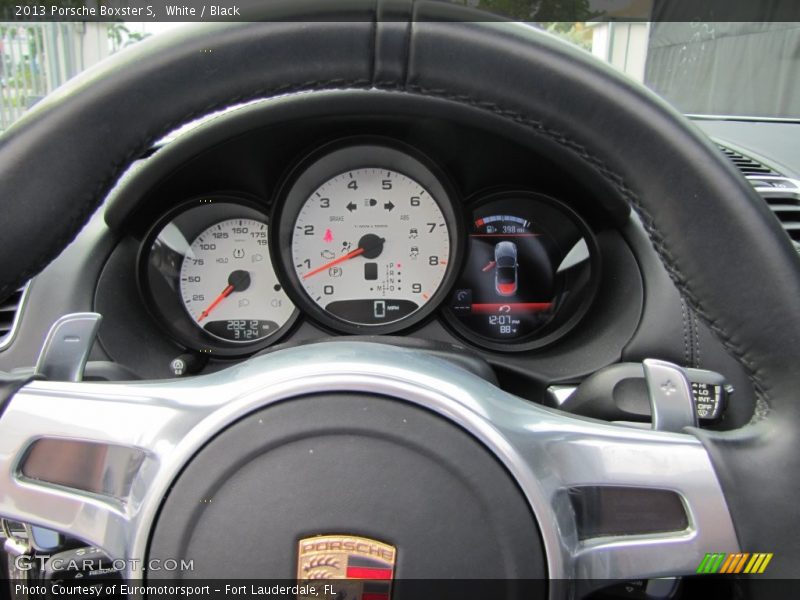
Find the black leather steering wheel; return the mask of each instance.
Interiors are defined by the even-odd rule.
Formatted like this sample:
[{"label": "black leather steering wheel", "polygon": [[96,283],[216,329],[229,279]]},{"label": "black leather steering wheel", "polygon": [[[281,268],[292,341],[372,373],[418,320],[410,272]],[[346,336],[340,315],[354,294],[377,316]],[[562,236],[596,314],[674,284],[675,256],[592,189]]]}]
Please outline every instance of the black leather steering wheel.
[{"label": "black leather steering wheel", "polygon": [[[139,505],[160,506],[165,490],[206,442],[245,415],[259,415],[269,398],[306,397],[281,405],[297,407],[285,426],[298,423],[302,403],[344,428],[335,410],[322,409],[310,395],[333,388],[344,415],[361,409],[360,394],[380,395],[376,403],[399,418],[413,418],[479,457],[473,441],[460,437],[464,428],[504,465],[514,487],[521,489],[537,520],[525,517],[525,506],[515,505],[508,513],[540,528],[545,558],[524,539],[498,543],[498,549],[534,558],[540,568],[520,568],[516,576],[589,577],[632,577],[687,572],[707,552],[736,551],[719,527],[730,518],[742,552],[774,552],[770,575],[794,577],[800,556],[800,541],[791,527],[800,495],[800,408],[797,402],[800,276],[797,254],[764,203],[701,133],[661,100],[580,52],[524,25],[477,20],[474,13],[432,2],[383,3],[308,15],[300,8],[264,13],[271,22],[209,25],[150,40],[103,63],[47,98],[4,135],[0,144],[0,195],[4,200],[4,217],[0,222],[0,297],[40,271],[71,241],[127,166],[164,133],[189,120],[235,103],[286,94],[350,88],[424,97],[497,120],[516,134],[560,146],[607,181],[639,214],[656,250],[681,293],[748,373],[760,399],[752,424],[733,432],[693,430],[684,435],[619,431],[613,426],[590,425],[524,407],[494,388],[420,359],[411,351],[375,350],[368,359],[358,347],[341,342],[350,361],[335,359],[326,351],[290,350],[263,357],[233,376],[214,376],[203,383],[229,400],[195,422],[172,411],[191,402],[195,390],[187,382],[111,388],[100,384],[30,384],[17,393],[0,421],[0,463],[8,467],[36,433],[23,417],[52,415],[43,434],[66,434],[71,425],[77,437],[140,448],[145,471],[159,455],[156,432],[186,446],[185,462],[151,475],[149,491],[136,490]],[[650,486],[678,490],[689,508],[689,527],[698,526],[678,547],[688,556],[653,568],[642,566],[659,555],[599,554],[581,545],[568,518],[558,512],[557,490],[600,482],[628,487],[648,478],[631,465],[628,472],[601,449],[594,465],[602,474],[567,470],[589,438],[621,453],[636,447],[641,469],[664,469],[651,474]],[[187,551],[186,531],[204,519],[156,526],[128,506],[125,518],[108,518],[104,532],[88,522],[87,501],[65,492],[55,498],[11,479],[0,512],[47,526],[69,528],[112,553]],[[171,429],[103,437],[93,406],[113,396],[118,416],[132,420],[162,419]],[[319,387],[290,389],[292,360],[303,360],[319,373]],[[449,465],[455,479],[466,477],[461,464],[413,436],[413,441],[394,441],[416,457],[423,447]],[[353,439],[382,438],[387,422],[359,424]],[[438,413],[437,422],[391,403],[384,398],[398,398]],[[426,391],[441,385],[449,399],[435,399],[411,388],[414,377]],[[116,544],[113,536],[135,531],[136,544]],[[702,512],[703,501],[723,511],[717,517]],[[299,536],[325,527],[321,524],[286,533]],[[546,433],[571,430],[558,444]],[[487,464],[484,471],[500,482],[502,474]],[[516,575],[500,566],[488,576]],[[499,531],[510,532],[508,521],[496,522]],[[381,374],[394,383],[380,388]],[[476,506],[489,500],[475,493]],[[506,565],[525,563],[506,556]]]}]

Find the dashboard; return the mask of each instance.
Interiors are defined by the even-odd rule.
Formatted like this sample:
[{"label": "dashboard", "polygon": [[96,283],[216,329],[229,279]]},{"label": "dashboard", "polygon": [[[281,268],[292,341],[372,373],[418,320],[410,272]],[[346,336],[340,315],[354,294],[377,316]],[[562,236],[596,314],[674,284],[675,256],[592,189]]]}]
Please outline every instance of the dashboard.
[{"label": "dashboard", "polygon": [[145,378],[176,376],[171,362],[179,358],[184,374],[213,371],[261,352],[333,337],[354,336],[399,344],[421,343],[488,362],[505,387],[537,401],[553,381],[574,381],[620,358],[642,318],[644,285],[634,252],[621,230],[631,221],[627,204],[606,189],[602,178],[585,173],[557,153],[525,145],[462,119],[450,110],[439,112],[409,96],[391,111],[360,92],[348,91],[244,106],[209,119],[165,141],[133,166],[109,197],[101,218],[115,238],[98,276],[92,306],[104,316],[98,340],[109,357]]},{"label": "dashboard", "polygon": [[278,187],[272,210],[245,194],[206,194],[183,202],[160,218],[144,240],[138,258],[140,291],[154,319],[186,348],[229,356],[251,353],[281,340],[301,316],[337,334],[380,334],[404,332],[437,311],[454,333],[477,347],[506,352],[529,350],[556,339],[579,321],[592,300],[599,273],[598,247],[588,225],[562,201],[524,188],[480,193],[462,202],[444,170],[415,148],[387,137],[357,137],[331,142],[299,161]]},{"label": "dashboard", "polygon": [[418,98],[343,91],[250,103],[201,120],[161,141],[130,167],[87,227],[63,255],[30,284],[16,342],[0,354],[2,369],[22,368],[33,364],[50,323],[66,312],[95,311],[104,316],[85,376],[90,379],[163,379],[217,371],[264,352],[344,336],[422,348],[444,357],[459,357],[506,390],[529,400],[558,407],[548,390],[576,385],[606,366],[654,357],[723,373],[738,392],[720,427],[736,427],[749,420],[755,401],[747,376],[688,308],[656,256],[641,223],[603,178],[544,139],[520,140],[449,107],[442,108]]}]

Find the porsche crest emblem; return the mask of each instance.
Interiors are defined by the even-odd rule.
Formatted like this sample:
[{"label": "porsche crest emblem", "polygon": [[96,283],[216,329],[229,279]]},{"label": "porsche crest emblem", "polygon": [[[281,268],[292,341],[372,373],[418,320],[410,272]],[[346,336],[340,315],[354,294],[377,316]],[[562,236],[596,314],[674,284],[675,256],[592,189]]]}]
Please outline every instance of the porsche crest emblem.
[{"label": "porsche crest emblem", "polygon": [[335,585],[337,596],[355,600],[366,598],[373,600],[389,600],[397,552],[394,546],[365,537],[345,535],[320,535],[299,540],[298,548],[297,575],[298,582],[318,582],[336,580]]}]

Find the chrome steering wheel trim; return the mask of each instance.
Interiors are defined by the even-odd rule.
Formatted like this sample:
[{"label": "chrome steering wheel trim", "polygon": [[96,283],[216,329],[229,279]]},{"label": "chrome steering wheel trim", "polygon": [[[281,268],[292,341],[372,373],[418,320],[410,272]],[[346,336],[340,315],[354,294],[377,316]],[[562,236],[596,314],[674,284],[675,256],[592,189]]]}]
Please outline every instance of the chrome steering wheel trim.
[{"label": "chrome steering wheel trim", "polygon": [[[0,510],[5,517],[66,532],[104,550],[114,559],[128,559],[127,577],[141,577],[151,529],[165,494],[182,469],[208,440],[243,416],[269,405],[316,393],[337,391],[379,394],[418,405],[443,416],[473,435],[500,460],[523,492],[537,520],[544,541],[549,579],[618,580],[694,573],[706,552],[738,552],[738,543],[723,494],[704,446],[692,435],[659,432],[576,418],[525,401],[446,361],[409,350],[362,342],[337,341],[281,350],[213,374],[175,381],[143,383],[89,383],[31,382],[15,395],[0,422]],[[688,516],[688,528],[678,532],[580,540],[568,489],[586,485],[671,490],[679,495]],[[32,444],[41,439],[77,440],[139,450],[145,457],[137,469],[131,470],[128,463],[108,460],[99,471],[104,479],[127,480],[127,494],[103,495],[26,478],[20,467]]]}]

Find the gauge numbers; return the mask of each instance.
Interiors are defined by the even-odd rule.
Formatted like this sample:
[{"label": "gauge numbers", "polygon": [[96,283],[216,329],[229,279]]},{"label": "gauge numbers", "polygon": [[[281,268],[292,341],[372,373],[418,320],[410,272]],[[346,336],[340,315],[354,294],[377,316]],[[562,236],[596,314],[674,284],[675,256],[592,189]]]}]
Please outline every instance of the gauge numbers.
[{"label": "gauge numbers", "polygon": [[300,208],[293,226],[291,241],[291,261],[300,284],[311,300],[327,313],[346,323],[369,326],[390,324],[407,318],[429,302],[443,282],[451,256],[450,234],[447,221],[440,206],[429,190],[416,180],[395,170],[367,166],[343,172],[327,180],[310,194]]},{"label": "gauge numbers", "polygon": [[230,342],[248,343],[266,338],[279,330],[292,316],[294,307],[285,294],[275,275],[269,256],[266,224],[254,219],[239,218],[226,220],[215,224],[200,233],[192,243],[183,261],[180,274],[181,298],[193,322],[211,336]]}]

